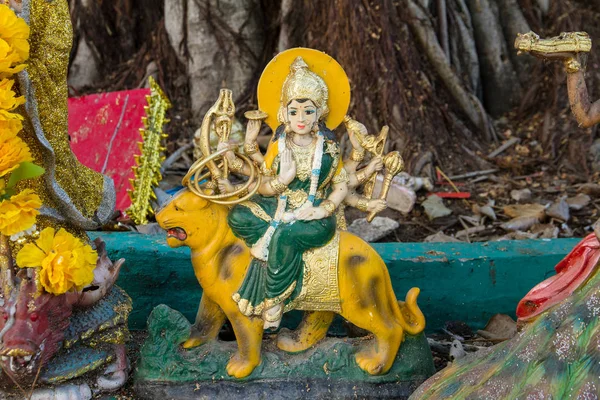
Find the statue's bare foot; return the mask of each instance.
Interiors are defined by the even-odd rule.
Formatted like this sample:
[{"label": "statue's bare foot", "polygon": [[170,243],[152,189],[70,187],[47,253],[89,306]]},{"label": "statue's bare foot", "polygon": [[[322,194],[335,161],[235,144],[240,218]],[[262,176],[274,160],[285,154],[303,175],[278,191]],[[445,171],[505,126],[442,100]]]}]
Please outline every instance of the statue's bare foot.
[{"label": "statue's bare foot", "polygon": [[281,322],[283,311],[283,307],[281,303],[277,305],[272,307],[264,311],[263,315],[264,325],[265,330],[269,329],[276,330],[279,326]]},{"label": "statue's bare foot", "polygon": [[243,358],[237,352],[231,359],[227,365],[226,368],[228,374],[236,378],[242,378],[246,377],[252,373],[255,368],[260,362],[260,360],[257,362],[253,362],[250,360]]},{"label": "statue's bare foot", "polygon": [[321,311],[306,311],[300,325],[293,331],[289,331],[285,330],[279,333],[277,339],[277,344],[278,348],[284,351],[292,353],[300,352],[308,349],[325,337],[328,329],[334,317],[333,312]]},{"label": "statue's bare foot", "polygon": [[303,351],[307,349],[307,344],[298,339],[296,332],[280,332],[277,336],[277,347],[282,350],[290,353],[294,353]]},{"label": "statue's bare foot", "polygon": [[370,349],[367,349],[360,351],[356,354],[355,359],[359,367],[363,370],[371,375],[376,375],[381,374],[384,368],[385,364],[385,358],[383,353],[377,353]]}]

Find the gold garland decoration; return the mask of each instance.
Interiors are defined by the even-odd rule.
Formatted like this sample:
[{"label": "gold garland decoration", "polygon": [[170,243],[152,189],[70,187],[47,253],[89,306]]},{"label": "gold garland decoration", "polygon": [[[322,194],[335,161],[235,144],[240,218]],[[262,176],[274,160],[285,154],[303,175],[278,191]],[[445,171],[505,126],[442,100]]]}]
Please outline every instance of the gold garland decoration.
[{"label": "gold garland decoration", "polygon": [[136,165],[132,168],[134,172],[135,178],[129,180],[132,187],[128,192],[132,203],[126,212],[136,224],[146,224],[148,215],[153,215],[151,200],[157,200],[153,190],[162,178],[160,171],[162,163],[165,159],[163,141],[168,135],[163,133],[163,125],[169,122],[165,115],[171,104],[162,90],[152,77],[149,78],[151,93],[147,98],[148,105],[144,107],[147,115],[143,118],[144,128],[139,129],[143,140],[138,145],[142,154],[134,156]]}]

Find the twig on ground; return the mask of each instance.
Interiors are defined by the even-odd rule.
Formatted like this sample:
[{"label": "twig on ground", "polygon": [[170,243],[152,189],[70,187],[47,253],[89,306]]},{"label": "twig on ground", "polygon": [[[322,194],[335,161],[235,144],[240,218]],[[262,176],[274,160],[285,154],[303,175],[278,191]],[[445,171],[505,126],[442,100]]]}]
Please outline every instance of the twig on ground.
[{"label": "twig on ground", "polygon": [[482,232],[489,228],[485,227],[487,226],[476,226],[478,227],[473,227],[469,228],[456,232],[455,237],[457,238],[465,236],[468,238],[470,234]]},{"label": "twig on ground", "polygon": [[473,172],[457,175],[452,176],[446,179],[448,179],[457,180],[480,176],[482,175],[486,175],[494,173],[500,171],[497,169],[490,169],[486,170],[476,171]]},{"label": "twig on ground", "polygon": [[516,180],[525,179],[539,177],[544,175],[544,171],[540,171],[532,174],[520,176],[514,177],[511,179]]},{"label": "twig on ground", "polygon": [[[455,191],[456,192],[461,192],[453,182],[451,178],[450,178],[438,167],[436,167],[436,171],[447,181],[452,187]],[[463,198],[463,203],[468,207],[470,207],[470,205],[468,201],[464,199]]]},{"label": "twig on ground", "polygon": [[490,175],[482,175],[484,176],[480,176],[470,181],[469,183],[473,184],[477,183],[490,179]]},{"label": "twig on ground", "polygon": [[506,142],[495,150],[488,154],[488,158],[493,158],[500,154],[507,149],[515,144],[520,142],[520,138],[514,137],[513,137]]}]

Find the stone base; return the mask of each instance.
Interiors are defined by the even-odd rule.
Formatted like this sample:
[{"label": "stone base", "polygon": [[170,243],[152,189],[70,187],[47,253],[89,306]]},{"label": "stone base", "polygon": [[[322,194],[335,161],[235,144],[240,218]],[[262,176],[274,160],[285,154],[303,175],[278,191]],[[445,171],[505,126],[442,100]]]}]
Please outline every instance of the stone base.
[{"label": "stone base", "polygon": [[370,337],[353,339],[325,338],[317,346],[299,354],[290,354],[277,349],[275,342],[276,335],[266,335],[262,345],[262,362],[249,377],[241,380],[230,377],[225,370],[226,364],[237,349],[237,342],[213,341],[193,349],[184,350],[179,346],[189,335],[190,324],[180,313],[163,305],[155,308],[148,321],[148,338],[142,347],[134,378],[134,389],[141,399],[183,399],[242,398],[246,400],[264,398],[324,398],[331,399],[354,398],[386,398],[405,399],[426,379],[435,372],[431,353],[424,335],[407,336],[399,351],[392,369],[385,375],[371,376],[360,369],[353,358],[357,350],[371,340]]},{"label": "stone base", "polygon": [[164,400],[171,399],[184,400],[215,399],[232,399],[255,400],[268,398],[273,399],[326,399],[330,400],[345,399],[396,399],[405,400],[413,393],[422,381],[375,384],[360,382],[316,380],[311,379],[305,380],[291,378],[286,380],[270,380],[246,382],[238,382],[224,381],[174,384],[158,383],[144,383],[136,382],[134,387],[136,394],[142,398],[150,400]]}]

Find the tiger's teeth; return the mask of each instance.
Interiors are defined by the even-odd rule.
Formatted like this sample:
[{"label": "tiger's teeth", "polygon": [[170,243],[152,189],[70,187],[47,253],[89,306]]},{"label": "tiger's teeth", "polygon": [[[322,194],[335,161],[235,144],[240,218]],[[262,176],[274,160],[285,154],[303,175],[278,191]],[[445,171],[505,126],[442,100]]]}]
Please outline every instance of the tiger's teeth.
[{"label": "tiger's teeth", "polygon": [[31,360],[32,356],[30,355],[27,356],[26,357],[25,355],[24,360],[28,362],[29,361]]}]

